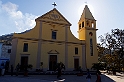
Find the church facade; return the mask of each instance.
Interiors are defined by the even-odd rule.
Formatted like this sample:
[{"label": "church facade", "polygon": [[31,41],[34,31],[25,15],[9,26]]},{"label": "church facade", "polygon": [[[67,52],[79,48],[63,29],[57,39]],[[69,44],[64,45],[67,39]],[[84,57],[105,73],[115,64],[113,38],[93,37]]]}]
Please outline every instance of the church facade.
[{"label": "church facade", "polygon": [[97,50],[96,43],[97,45],[96,38],[96,21],[92,15],[87,5],[86,4],[80,19],[78,23],[78,30],[79,38],[77,38],[72,34],[70,28],[71,24],[55,7],[54,9],[39,17],[35,20],[36,22],[36,26],[32,29],[27,32],[21,33],[14,33],[12,43],[12,52],[10,58],[10,64],[16,66],[18,63],[22,65],[31,64],[32,64],[34,69],[40,68],[40,65],[43,64],[43,70],[54,70],[55,65],[60,62],[62,62],[65,66],[67,71],[68,70],[74,70],[78,69],[79,66],[84,69],[89,68],[91,68],[92,64],[97,62],[98,58]]}]

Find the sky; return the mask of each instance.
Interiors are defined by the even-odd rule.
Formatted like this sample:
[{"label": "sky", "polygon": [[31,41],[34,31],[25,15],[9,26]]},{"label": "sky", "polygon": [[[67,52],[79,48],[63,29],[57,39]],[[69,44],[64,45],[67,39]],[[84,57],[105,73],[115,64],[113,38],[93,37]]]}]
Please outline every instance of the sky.
[{"label": "sky", "polygon": [[78,22],[83,11],[85,5],[87,4],[92,14],[97,21],[96,21],[97,35],[97,41],[99,40],[98,37],[98,36],[102,35],[104,36],[106,32],[110,33],[112,29],[117,29],[115,28],[124,29],[124,8],[123,3],[124,5],[124,0],[0,0],[0,36],[6,34],[24,32],[22,31],[28,30],[34,28],[35,24],[35,19],[40,16],[48,12],[54,8],[53,4],[55,1],[57,5],[56,8],[72,25],[70,28],[72,33],[78,38],[78,32],[77,34],[78,28]]}]

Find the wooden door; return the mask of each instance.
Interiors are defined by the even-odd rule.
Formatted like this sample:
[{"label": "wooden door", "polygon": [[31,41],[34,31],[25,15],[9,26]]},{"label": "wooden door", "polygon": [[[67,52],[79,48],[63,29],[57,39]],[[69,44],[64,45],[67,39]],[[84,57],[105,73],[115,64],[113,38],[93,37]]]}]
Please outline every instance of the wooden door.
[{"label": "wooden door", "polygon": [[79,66],[79,59],[74,59],[74,70],[78,70]]},{"label": "wooden door", "polygon": [[50,71],[54,71],[57,63],[57,55],[50,55],[49,62],[49,69]]},{"label": "wooden door", "polygon": [[22,56],[21,59],[21,70],[24,70],[24,66],[27,65],[28,65],[28,56]]}]

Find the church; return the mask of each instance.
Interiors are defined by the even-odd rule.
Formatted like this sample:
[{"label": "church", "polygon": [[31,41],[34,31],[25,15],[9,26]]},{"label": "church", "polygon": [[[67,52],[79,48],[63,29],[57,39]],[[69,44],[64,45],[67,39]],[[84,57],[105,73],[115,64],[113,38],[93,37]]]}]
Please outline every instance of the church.
[{"label": "church", "polygon": [[79,67],[79,66],[83,69],[91,69],[93,63],[97,63],[98,59],[97,46],[96,47],[97,42],[96,37],[96,30],[97,32],[96,25],[96,21],[94,18],[87,5],[85,5],[85,7],[81,16],[78,23],[78,38],[75,37],[72,33],[70,29],[71,27],[71,23],[55,8],[54,8],[48,12],[39,17],[35,19],[36,25],[34,28],[26,32],[18,33],[14,33],[12,41],[12,52],[10,58],[10,65],[12,65],[15,67],[18,63],[22,65],[32,64],[34,70],[35,69],[41,68],[41,63],[43,66],[43,70],[46,71],[53,71],[56,64],[60,62],[62,62],[65,66],[66,70],[69,71],[77,70]]}]

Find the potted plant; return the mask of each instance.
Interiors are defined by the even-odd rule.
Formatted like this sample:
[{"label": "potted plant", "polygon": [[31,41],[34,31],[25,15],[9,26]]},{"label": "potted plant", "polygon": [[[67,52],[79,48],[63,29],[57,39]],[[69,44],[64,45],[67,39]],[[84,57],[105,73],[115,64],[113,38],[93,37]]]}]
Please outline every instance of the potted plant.
[{"label": "potted plant", "polygon": [[80,72],[76,74],[78,75],[76,76],[83,76],[83,72],[81,68],[81,66],[79,66],[77,70]]},{"label": "potted plant", "polygon": [[30,68],[31,70],[33,66],[30,64],[29,65],[25,65],[24,68],[24,76],[28,76],[28,71]]},{"label": "potted plant", "polygon": [[43,71],[43,62],[41,62],[40,67],[41,65],[41,70],[39,71]]}]

